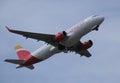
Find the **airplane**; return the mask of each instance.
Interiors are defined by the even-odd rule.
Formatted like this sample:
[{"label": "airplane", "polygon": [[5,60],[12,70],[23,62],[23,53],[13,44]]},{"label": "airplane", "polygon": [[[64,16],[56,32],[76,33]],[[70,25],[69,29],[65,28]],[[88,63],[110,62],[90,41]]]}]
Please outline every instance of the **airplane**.
[{"label": "airplane", "polygon": [[86,42],[81,42],[80,40],[82,37],[90,32],[95,30],[98,31],[99,27],[104,20],[104,17],[102,16],[94,15],[89,17],[88,17],[84,20],[75,25],[69,29],[65,31],[62,31],[56,34],[48,34],[38,33],[22,31],[18,30],[14,30],[10,28],[7,25],[6,27],[8,31],[13,33],[21,35],[27,38],[37,39],[35,40],[39,41],[43,41],[47,43],[48,44],[43,45],[43,46],[32,53],[31,53],[27,50],[22,47],[23,46],[17,45],[15,48],[17,55],[19,59],[6,59],[5,62],[13,63],[19,65],[15,68],[27,67],[26,68],[32,69],[30,70],[34,69],[33,63],[34,64],[40,62],[46,59],[47,59],[55,54],[62,52],[67,53],[68,51],[77,53],[78,54],[82,56],[90,57],[91,55],[91,54],[88,50],[93,44],[92,40],[84,41]]}]

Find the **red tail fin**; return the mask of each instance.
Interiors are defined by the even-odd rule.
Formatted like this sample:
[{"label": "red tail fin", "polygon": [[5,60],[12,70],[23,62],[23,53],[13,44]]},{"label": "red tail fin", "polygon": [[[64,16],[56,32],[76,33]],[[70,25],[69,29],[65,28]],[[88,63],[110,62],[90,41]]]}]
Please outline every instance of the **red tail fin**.
[{"label": "red tail fin", "polygon": [[27,60],[31,55],[30,56],[31,53],[25,49],[23,49],[23,47],[19,45],[18,45],[16,46],[15,47],[15,48],[17,55],[20,60]]}]

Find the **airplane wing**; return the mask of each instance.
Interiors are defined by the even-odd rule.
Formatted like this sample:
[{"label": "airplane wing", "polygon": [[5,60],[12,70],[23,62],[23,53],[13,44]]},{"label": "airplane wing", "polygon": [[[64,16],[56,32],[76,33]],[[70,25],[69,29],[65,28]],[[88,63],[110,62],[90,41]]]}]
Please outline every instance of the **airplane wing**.
[{"label": "airplane wing", "polygon": [[80,56],[84,56],[88,57],[92,56],[88,50],[79,50],[80,47],[82,43],[80,41],[78,42],[73,46],[69,48],[70,51],[77,52],[75,53],[82,55]]},{"label": "airplane wing", "polygon": [[54,46],[57,46],[57,43],[54,38],[55,35],[49,34],[36,33],[30,32],[21,31],[17,30],[13,30],[6,26],[6,27],[8,30],[10,32],[21,35],[27,38],[30,38],[35,39],[39,41],[40,40],[50,44]]}]

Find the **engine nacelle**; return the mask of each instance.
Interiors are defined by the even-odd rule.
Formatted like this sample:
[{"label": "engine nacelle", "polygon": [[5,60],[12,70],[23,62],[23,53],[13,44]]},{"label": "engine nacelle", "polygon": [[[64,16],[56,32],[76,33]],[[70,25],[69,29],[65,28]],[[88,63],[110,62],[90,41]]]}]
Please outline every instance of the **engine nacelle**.
[{"label": "engine nacelle", "polygon": [[58,41],[62,41],[64,38],[65,40],[65,38],[67,35],[68,34],[64,31],[60,32],[59,33],[55,35],[55,40]]},{"label": "engine nacelle", "polygon": [[80,48],[82,50],[86,50],[92,46],[93,44],[94,43],[90,40],[87,41],[83,43],[82,44]]}]

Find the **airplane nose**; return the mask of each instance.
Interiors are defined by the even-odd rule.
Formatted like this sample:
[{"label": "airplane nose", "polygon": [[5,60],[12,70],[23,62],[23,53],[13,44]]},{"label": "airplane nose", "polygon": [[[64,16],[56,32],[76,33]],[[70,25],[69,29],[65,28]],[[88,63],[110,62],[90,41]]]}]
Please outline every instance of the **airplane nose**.
[{"label": "airplane nose", "polygon": [[99,19],[101,23],[104,21],[104,17],[100,16]]},{"label": "airplane nose", "polygon": [[102,16],[97,16],[96,19],[97,19],[97,23],[100,25],[104,20],[104,17]]}]

